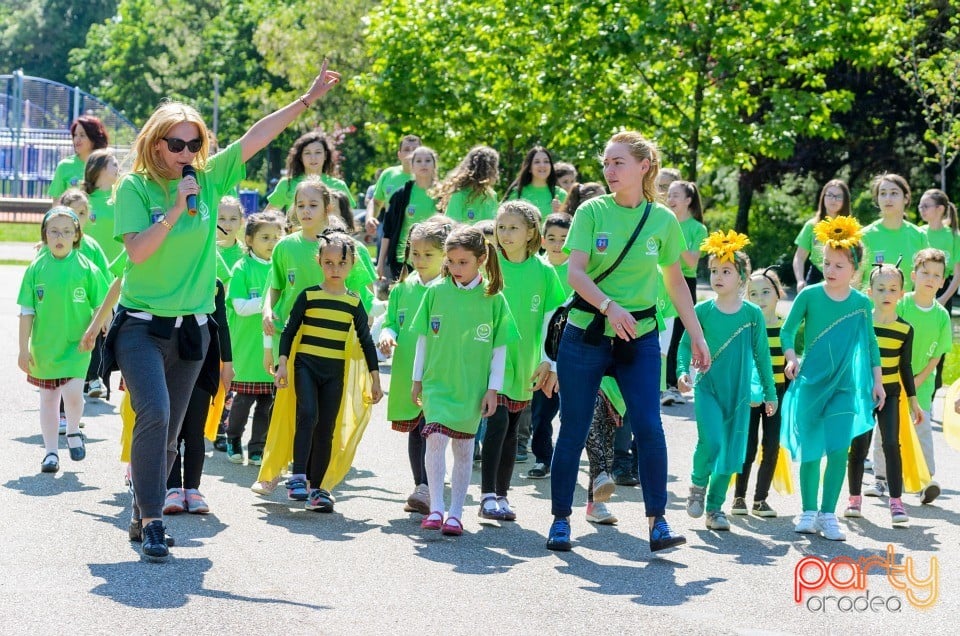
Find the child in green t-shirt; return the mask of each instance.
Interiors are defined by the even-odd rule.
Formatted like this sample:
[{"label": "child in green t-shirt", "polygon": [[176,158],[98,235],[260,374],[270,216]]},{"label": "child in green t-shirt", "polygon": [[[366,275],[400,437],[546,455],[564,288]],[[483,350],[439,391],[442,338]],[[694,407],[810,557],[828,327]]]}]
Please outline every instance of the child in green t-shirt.
[{"label": "child in green t-shirt", "polygon": [[244,220],[243,210],[239,199],[233,196],[223,196],[220,201],[217,210],[217,248],[220,255],[225,261],[228,276],[224,283],[229,283],[229,275],[235,265],[244,255],[245,251],[242,244],[238,239],[238,235],[243,226]]},{"label": "child in green t-shirt", "polygon": [[426,443],[422,435],[424,421],[421,407],[409,399],[415,349],[417,337],[412,328],[413,318],[429,286],[439,279],[443,265],[444,243],[451,229],[449,224],[430,220],[412,226],[407,243],[410,263],[415,271],[409,275],[404,271],[399,282],[390,292],[386,317],[379,336],[379,349],[385,355],[393,355],[391,374],[391,388],[387,405],[387,417],[392,423],[392,430],[408,434],[408,455],[415,488],[406,500],[405,511],[415,511],[425,515],[430,513],[428,478],[425,462]]},{"label": "child in green t-shirt", "polygon": [[[411,330],[418,335],[413,366],[412,400],[423,408],[425,425],[422,433],[428,442],[425,458],[430,496],[430,512],[421,523],[422,528],[442,531],[444,535],[459,536],[463,533],[462,511],[471,476],[474,440],[481,417],[490,417],[497,409],[497,394],[503,389],[508,345],[516,341],[518,336],[510,311],[502,294],[503,280],[495,249],[486,243],[482,233],[473,226],[458,226],[445,241],[445,280],[429,286],[412,322]],[[452,443],[454,462],[451,478],[451,503],[445,519],[443,497],[446,447],[449,439]],[[480,272],[481,266],[485,271],[486,282]]]},{"label": "child in green t-shirt", "polygon": [[79,430],[83,407],[83,383],[90,360],[90,346],[81,346],[81,340],[106,292],[107,284],[102,271],[78,251],[83,235],[79,218],[70,208],[58,205],[45,214],[41,227],[42,242],[47,249],[41,251],[25,272],[18,296],[20,315],[18,367],[26,373],[28,382],[40,389],[40,425],[46,453],[41,463],[41,472],[54,473],[59,470],[58,431],[61,398],[64,404],[66,420],[66,438],[71,459],[77,462],[85,458],[84,436]]},{"label": "child in green t-shirt", "polygon": [[534,146],[526,155],[516,177],[507,189],[503,201],[516,200],[524,200],[530,202],[540,211],[541,217],[545,217],[552,213],[560,211],[561,206],[567,198],[567,192],[558,183],[558,178],[552,157],[546,148],[539,146]]},{"label": "child in green t-shirt", "polygon": [[437,189],[437,205],[451,220],[461,223],[474,224],[479,221],[494,219],[497,209],[497,195],[493,188],[498,179],[499,155],[496,150],[486,146],[477,146],[469,151],[457,167]]},{"label": "child in green t-shirt", "polygon": [[504,283],[503,293],[521,336],[520,344],[508,351],[504,386],[498,397],[498,405],[493,415],[489,416],[482,448],[482,493],[480,519],[514,521],[516,516],[509,503],[507,495],[518,449],[517,435],[521,414],[528,408],[534,393],[542,389],[546,396],[552,396],[556,386],[555,363],[549,360],[543,348],[545,325],[565,297],[554,268],[535,256],[542,245],[539,211],[528,201],[507,201],[501,205],[496,218],[496,231]]},{"label": "child in green t-shirt", "polygon": [[[929,247],[928,238],[918,227],[906,219],[906,211],[911,199],[911,190],[906,179],[896,174],[884,174],[874,178],[871,184],[871,191],[874,203],[880,208],[880,218],[867,226],[863,231],[862,242],[865,249],[865,258],[867,263],[900,263],[906,279],[905,293],[912,290],[912,280],[910,273],[914,256],[919,250]],[[862,286],[866,287],[869,282],[869,268],[863,268],[862,277]]]},{"label": "child in green t-shirt", "polygon": [[[922,418],[915,428],[931,478],[936,473],[931,425],[932,401],[935,390],[934,374],[939,360],[952,349],[952,331],[950,317],[946,309],[936,301],[938,290],[942,288],[946,260],[943,252],[933,248],[927,248],[917,253],[913,259],[911,276],[916,290],[904,296],[897,305],[897,314],[914,328],[914,336],[911,366]],[[887,472],[883,454],[875,440],[874,449],[874,473],[877,479],[872,487],[864,490],[864,496],[883,496],[887,491]],[[929,504],[939,496],[941,489],[935,479],[921,486],[921,504]]]}]

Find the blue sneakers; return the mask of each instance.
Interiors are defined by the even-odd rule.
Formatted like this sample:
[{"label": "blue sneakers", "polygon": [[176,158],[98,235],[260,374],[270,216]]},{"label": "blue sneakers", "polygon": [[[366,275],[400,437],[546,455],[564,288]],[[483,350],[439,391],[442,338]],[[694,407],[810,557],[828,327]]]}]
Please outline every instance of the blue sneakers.
[{"label": "blue sneakers", "polygon": [[569,520],[566,518],[555,518],[550,528],[546,545],[547,549],[555,551],[570,551],[572,547],[571,540],[571,532]]},{"label": "blue sneakers", "polygon": [[287,481],[288,499],[298,501],[306,501],[309,495],[306,482],[305,475],[294,475]]},{"label": "blue sneakers", "polygon": [[678,546],[686,543],[685,537],[673,533],[663,516],[655,517],[654,525],[650,531],[650,546],[651,552],[654,552]]}]

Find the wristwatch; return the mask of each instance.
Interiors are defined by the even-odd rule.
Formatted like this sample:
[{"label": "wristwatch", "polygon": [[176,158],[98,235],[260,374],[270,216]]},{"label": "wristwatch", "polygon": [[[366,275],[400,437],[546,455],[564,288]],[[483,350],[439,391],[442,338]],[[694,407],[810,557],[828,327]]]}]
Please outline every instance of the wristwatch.
[{"label": "wristwatch", "polygon": [[158,218],[157,222],[165,227],[169,231],[173,229],[173,226],[167,220],[166,215],[163,215]]}]

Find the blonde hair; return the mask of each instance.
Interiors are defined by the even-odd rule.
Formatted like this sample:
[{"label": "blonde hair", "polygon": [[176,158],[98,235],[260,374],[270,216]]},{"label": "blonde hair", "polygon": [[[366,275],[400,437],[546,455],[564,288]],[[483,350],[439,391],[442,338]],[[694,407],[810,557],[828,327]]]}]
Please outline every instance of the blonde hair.
[{"label": "blonde hair", "polygon": [[168,180],[162,173],[161,151],[157,147],[158,142],[162,142],[172,128],[181,123],[190,123],[197,126],[201,146],[193,161],[194,166],[199,170],[205,169],[209,151],[209,141],[208,130],[202,118],[194,108],[183,103],[174,101],[168,101],[161,104],[153,113],[141,129],[134,146],[135,158],[133,166],[133,173],[145,175],[148,179],[162,184]]},{"label": "blonde hair", "polygon": [[71,187],[64,192],[59,199],[59,205],[69,207],[72,209],[72,204],[79,203],[85,208],[88,214],[90,213],[89,198],[86,192],[82,189],[78,187]]},{"label": "blonde hair", "polygon": [[[507,215],[512,215],[520,217],[526,225],[526,230],[533,230],[533,236],[526,242],[526,254],[527,258],[537,253],[541,246],[542,240],[542,236],[540,228],[542,220],[538,209],[531,203],[519,199],[505,202],[501,204],[496,216],[496,222],[499,222],[500,218]],[[507,254],[500,248],[505,259]]]},{"label": "blonde hair", "polygon": [[322,206],[323,209],[321,213],[324,223],[323,228],[329,227],[329,216],[327,213],[331,198],[330,191],[327,186],[323,183],[320,177],[316,175],[312,175],[303,179],[297,186],[290,206],[287,212],[288,220],[297,226],[301,224],[296,212],[297,206],[297,201],[303,191],[311,189],[321,194]]},{"label": "blonde hair", "polygon": [[630,154],[638,161],[649,160],[650,168],[643,177],[642,188],[644,198],[649,201],[657,201],[658,193],[656,182],[660,169],[660,153],[655,143],[645,138],[641,133],[634,131],[625,131],[612,135],[606,146],[613,144],[624,144],[628,146]]}]

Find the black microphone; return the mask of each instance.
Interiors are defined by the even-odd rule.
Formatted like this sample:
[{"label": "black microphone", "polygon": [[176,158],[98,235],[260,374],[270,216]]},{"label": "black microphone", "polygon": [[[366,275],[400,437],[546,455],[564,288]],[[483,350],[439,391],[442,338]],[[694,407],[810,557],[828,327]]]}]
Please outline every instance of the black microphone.
[{"label": "black microphone", "polygon": [[[196,194],[187,195],[186,201],[189,215],[194,216],[197,214],[197,198]],[[195,168],[191,165],[185,165],[182,170],[182,178],[193,177],[196,179],[196,173]]]}]

